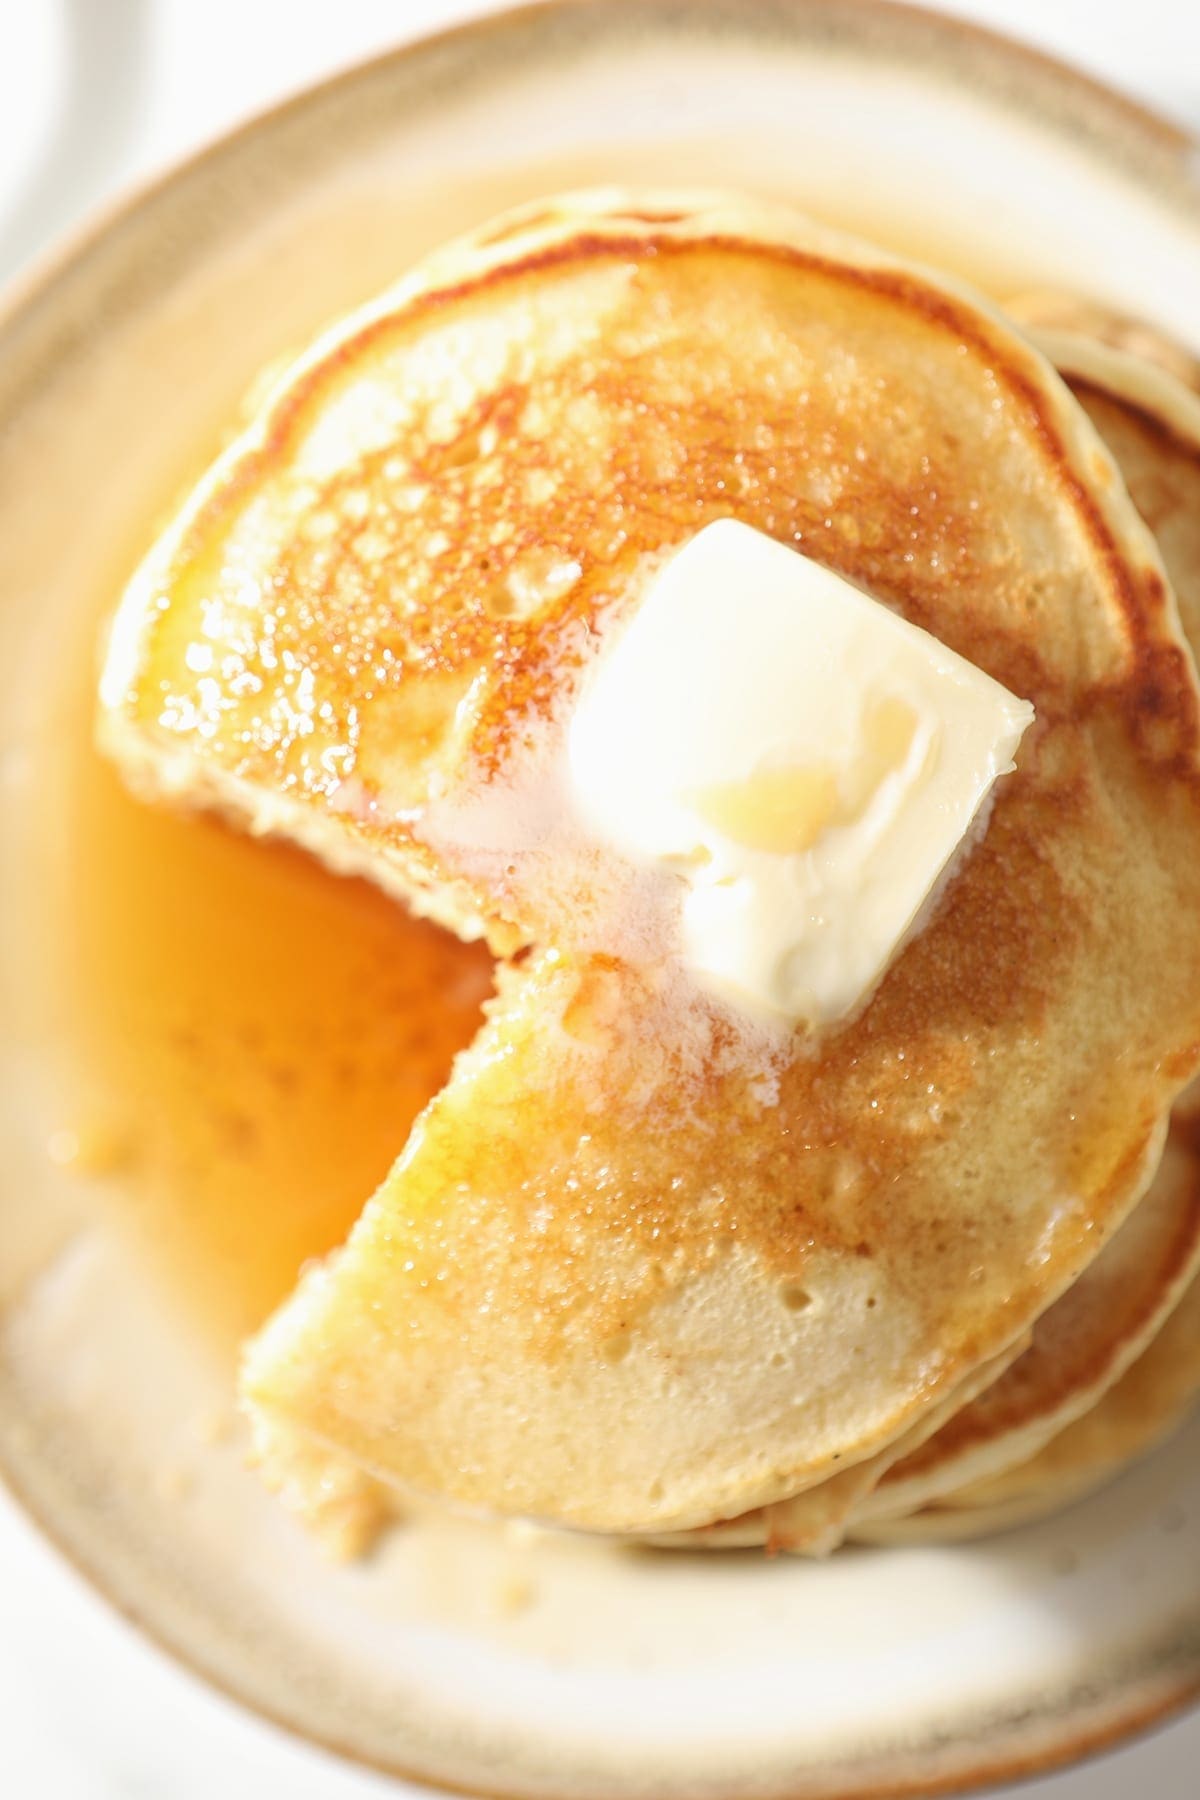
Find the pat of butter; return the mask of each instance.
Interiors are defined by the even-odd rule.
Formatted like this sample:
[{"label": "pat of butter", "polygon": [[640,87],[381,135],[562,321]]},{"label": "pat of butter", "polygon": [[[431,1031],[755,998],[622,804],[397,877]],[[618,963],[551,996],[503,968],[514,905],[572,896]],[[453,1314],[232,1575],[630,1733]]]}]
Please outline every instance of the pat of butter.
[{"label": "pat of butter", "polygon": [[568,753],[576,809],[589,832],[631,860],[674,872],[682,884],[679,949],[699,982],[747,1010],[814,1026],[844,1018],[870,997],[999,776],[1008,770],[1034,709],[960,656],[823,566],[740,523],[724,519],[705,528],[666,564],[611,647],[601,651],[569,726]]}]

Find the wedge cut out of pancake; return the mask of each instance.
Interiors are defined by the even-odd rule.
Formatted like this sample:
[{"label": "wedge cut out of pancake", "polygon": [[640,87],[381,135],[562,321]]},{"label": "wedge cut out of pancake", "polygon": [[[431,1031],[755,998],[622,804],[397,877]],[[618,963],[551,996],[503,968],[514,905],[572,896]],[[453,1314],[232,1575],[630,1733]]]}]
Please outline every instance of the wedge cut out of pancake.
[{"label": "wedge cut out of pancake", "polygon": [[1200,1264],[1200,1186],[1192,1156],[1179,1144],[1171,1142],[1149,1191],[1120,1230],[1069,1291],[1036,1322],[1031,1347],[996,1381],[960,1410],[919,1449],[892,1464],[871,1494],[857,1504],[853,1523],[910,1513],[936,1497],[1028,1460],[1070,1423],[1093,1406],[1153,1340],[1192,1283]]},{"label": "wedge cut out of pancake", "polygon": [[[538,948],[502,973],[490,1016],[340,1254],[305,1280],[247,1353],[244,1391],[261,1413],[403,1488],[596,1530],[647,1534],[705,1525],[795,1497],[895,1444],[1026,1332],[1118,1230],[1157,1165],[1165,1114],[1200,1044],[1200,777],[1195,676],[1157,553],[1094,429],[1045,361],[968,292],[757,201],[574,196],[507,222],[448,252],[322,342],[283,382],[148,561],[117,615],[103,687],[103,740],[144,788],[289,834],[501,949]],[[816,1041],[765,1035],[691,989],[672,953],[672,883],[644,880],[574,831],[561,797],[561,736],[582,669],[664,556],[712,518],[731,514],[829,563],[1032,701],[1038,715],[978,842],[862,1014]]]},{"label": "wedge cut out of pancake", "polygon": [[1036,1520],[1100,1488],[1138,1459],[1150,1453],[1183,1424],[1200,1399],[1200,1281],[1195,1280],[1153,1343],[1098,1403],[1031,1458],[989,1479],[966,1487],[907,1517],[869,1522],[853,1528],[852,1536],[863,1541],[900,1544],[976,1537]]}]

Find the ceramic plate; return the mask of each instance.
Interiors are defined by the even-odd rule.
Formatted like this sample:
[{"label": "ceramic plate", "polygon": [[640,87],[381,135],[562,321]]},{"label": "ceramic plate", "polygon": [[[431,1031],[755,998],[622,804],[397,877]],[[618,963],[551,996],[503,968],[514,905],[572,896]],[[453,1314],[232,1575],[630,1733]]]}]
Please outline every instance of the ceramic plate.
[{"label": "ceramic plate", "polygon": [[211,453],[254,373],[391,278],[426,247],[504,205],[571,182],[731,182],[794,197],[819,214],[966,272],[996,295],[1047,284],[1107,300],[1195,340],[1200,290],[1200,176],[1195,149],[1161,122],[1043,59],[945,19],[860,1],[581,4],[517,11],[405,50],[317,89],[226,140],[115,215],[18,298],[0,326],[0,863],[6,924],[0,1199],[0,1463],[15,1492],[96,1583],[182,1659],[253,1708],[367,1762],[468,1791],[525,1796],[884,1796],[973,1783],[1066,1759],[1180,1705],[1200,1688],[1200,1435],[1194,1428],[1100,1496],[1049,1523],[970,1548],[844,1554],[826,1564],[626,1553],[458,1521],[410,1525],[360,1566],[331,1566],[256,1486],[229,1418],[229,1370],[119,1222],[120,1157],[93,1156],[94,1180],[65,1167],[55,1058],[65,1019],[41,938],[75,831],[69,775],[39,775],[67,723],[57,701],[63,657],[86,669],[96,621],[165,507]]}]

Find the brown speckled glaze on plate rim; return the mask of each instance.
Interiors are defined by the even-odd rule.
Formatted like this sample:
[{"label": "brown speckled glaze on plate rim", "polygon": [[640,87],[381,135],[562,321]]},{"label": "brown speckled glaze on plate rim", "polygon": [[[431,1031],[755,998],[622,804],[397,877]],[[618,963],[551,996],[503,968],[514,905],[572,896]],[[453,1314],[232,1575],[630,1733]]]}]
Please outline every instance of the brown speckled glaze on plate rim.
[{"label": "brown speckled glaze on plate rim", "polygon": [[[0,390],[7,411],[52,381],[57,359],[80,327],[97,334],[161,280],[165,260],[175,273],[200,265],[226,229],[230,210],[247,203],[238,178],[285,166],[287,193],[319,162],[329,133],[353,118],[364,136],[383,128],[388,108],[412,92],[488,81],[491,72],[535,42],[543,57],[650,33],[680,33],[764,46],[778,38],[836,50],[860,62],[929,70],[1007,110],[1035,119],[1178,212],[1180,231],[1200,236],[1200,146],[1185,132],[1073,69],[975,25],[885,0],[550,0],[484,17],[378,57],[277,106],[125,200],[40,264],[13,288],[0,315]],[[862,1759],[806,1768],[798,1778],[773,1789],[753,1783],[754,1794],[786,1800],[873,1800],[955,1792],[1040,1773],[1111,1746],[1181,1709],[1200,1696],[1200,1609],[1191,1619],[1119,1666],[1098,1667],[1093,1679],[1018,1710],[980,1708],[969,1733],[927,1731]],[[47,1489],[26,1479],[15,1456],[0,1473],[57,1547],[121,1612],[201,1677],[274,1722],[352,1760],[453,1791],[527,1800],[533,1789],[475,1782],[468,1790],[435,1773],[364,1754],[361,1745],[332,1731],[306,1730],[303,1721],[251,1694],[164,1611],[149,1616],[47,1501]],[[58,326],[53,330],[25,331],[51,313]],[[250,203],[259,210],[271,205],[259,190]]]}]

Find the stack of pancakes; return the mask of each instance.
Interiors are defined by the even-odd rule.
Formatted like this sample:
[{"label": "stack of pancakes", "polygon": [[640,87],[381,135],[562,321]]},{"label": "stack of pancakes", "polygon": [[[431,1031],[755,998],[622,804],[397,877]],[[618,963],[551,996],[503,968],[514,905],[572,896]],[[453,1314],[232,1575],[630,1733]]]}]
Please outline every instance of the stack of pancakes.
[{"label": "stack of pancakes", "polygon": [[[452,246],[326,336],[278,381],[138,571],[113,622],[102,686],[101,741],[140,792],[290,838],[497,955],[489,1014],[340,1252],[314,1268],[247,1350],[243,1381],[266,1476],[347,1543],[404,1493],[653,1542],[827,1551],[846,1537],[960,1536],[1039,1513],[1093,1486],[1172,1429],[1200,1389],[1200,1171],[1179,1097],[1200,1066],[1200,698],[1189,640],[1200,650],[1200,406],[1178,366],[1111,343],[1110,322],[1027,303],[1029,335],[961,284],[745,196],[591,194],[530,208]],[[832,567],[1035,704],[1036,716],[986,826],[863,1012],[817,1037],[768,1035],[692,988],[645,924],[637,874],[563,821],[563,738],[583,673],[669,553],[721,516],[733,516]]]}]

